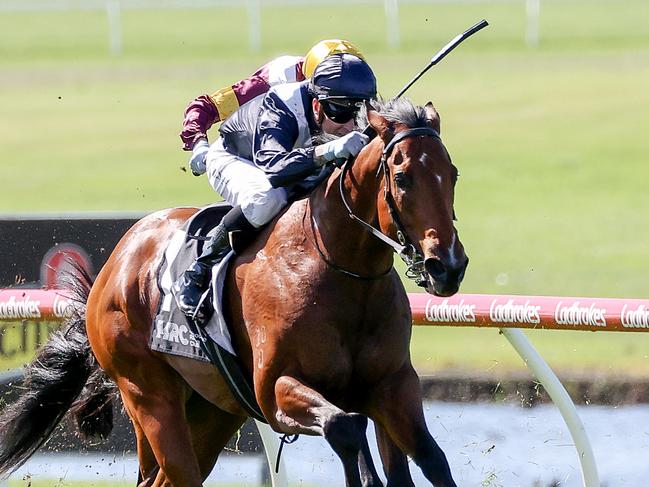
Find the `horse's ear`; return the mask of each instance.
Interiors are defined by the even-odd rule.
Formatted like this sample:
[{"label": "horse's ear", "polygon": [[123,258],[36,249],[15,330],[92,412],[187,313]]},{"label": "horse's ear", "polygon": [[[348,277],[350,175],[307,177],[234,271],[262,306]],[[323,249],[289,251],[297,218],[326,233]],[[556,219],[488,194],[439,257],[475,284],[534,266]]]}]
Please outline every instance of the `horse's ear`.
[{"label": "horse's ear", "polygon": [[426,118],[427,124],[441,134],[441,122],[439,114],[435,108],[432,102],[429,101],[424,107],[425,112],[426,114]]},{"label": "horse's ear", "polygon": [[381,139],[386,143],[393,137],[394,131],[391,123],[389,122],[381,115],[376,111],[372,109],[368,105],[367,115],[369,124],[376,132]]}]

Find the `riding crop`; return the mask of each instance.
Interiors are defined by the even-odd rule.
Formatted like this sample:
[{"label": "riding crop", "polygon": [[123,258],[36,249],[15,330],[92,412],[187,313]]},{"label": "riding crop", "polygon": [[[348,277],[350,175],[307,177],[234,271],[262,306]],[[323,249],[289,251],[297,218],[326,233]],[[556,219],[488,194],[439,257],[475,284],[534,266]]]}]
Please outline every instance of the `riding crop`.
[{"label": "riding crop", "polygon": [[420,78],[433,66],[435,65],[460,44],[469,37],[490,24],[484,19],[483,19],[461,34],[458,35],[449,42],[439,51],[432,57],[428,65],[422,70],[410,81],[403,87],[395,97],[395,98],[399,98]]}]

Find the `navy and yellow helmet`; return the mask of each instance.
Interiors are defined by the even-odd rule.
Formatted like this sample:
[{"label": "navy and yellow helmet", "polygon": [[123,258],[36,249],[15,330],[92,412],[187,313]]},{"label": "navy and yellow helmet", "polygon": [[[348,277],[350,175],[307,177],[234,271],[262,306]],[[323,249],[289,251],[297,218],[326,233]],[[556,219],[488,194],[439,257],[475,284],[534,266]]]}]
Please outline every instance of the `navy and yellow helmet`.
[{"label": "navy and yellow helmet", "polygon": [[327,39],[319,42],[311,48],[305,56],[302,67],[302,72],[306,78],[310,78],[313,74],[317,65],[329,56],[335,54],[350,54],[364,60],[364,56],[358,48],[348,41],[340,39]]}]

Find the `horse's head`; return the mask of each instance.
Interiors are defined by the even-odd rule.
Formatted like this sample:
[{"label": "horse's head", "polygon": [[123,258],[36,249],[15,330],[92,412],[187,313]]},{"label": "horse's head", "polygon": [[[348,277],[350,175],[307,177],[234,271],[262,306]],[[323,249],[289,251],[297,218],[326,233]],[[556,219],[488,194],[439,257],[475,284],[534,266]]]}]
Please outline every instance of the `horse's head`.
[{"label": "horse's head", "polygon": [[[430,101],[425,107],[416,107],[406,100],[396,98],[367,111],[368,122],[377,133],[382,142],[382,152],[385,159],[385,197],[381,195],[378,202],[379,222],[383,230],[414,246],[415,250],[423,257],[423,269],[427,275],[425,284],[427,292],[440,296],[449,296],[457,292],[464,276],[468,260],[454,224],[454,190],[458,176],[458,172],[439,136],[440,117]],[[398,236],[399,231],[405,234],[403,238]],[[412,131],[417,128],[430,129]]]}]

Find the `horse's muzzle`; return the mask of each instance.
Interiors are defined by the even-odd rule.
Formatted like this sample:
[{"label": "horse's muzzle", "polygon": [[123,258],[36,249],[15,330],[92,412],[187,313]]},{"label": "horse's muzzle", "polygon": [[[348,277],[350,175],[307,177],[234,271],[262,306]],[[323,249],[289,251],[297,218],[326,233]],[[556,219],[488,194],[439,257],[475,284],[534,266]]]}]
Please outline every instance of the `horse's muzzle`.
[{"label": "horse's muzzle", "polygon": [[468,257],[464,256],[462,260],[451,262],[447,262],[435,257],[427,258],[423,264],[428,274],[428,284],[425,290],[431,294],[442,297],[448,297],[453,295],[458,292],[460,284],[464,277],[467,266],[469,261]]}]

